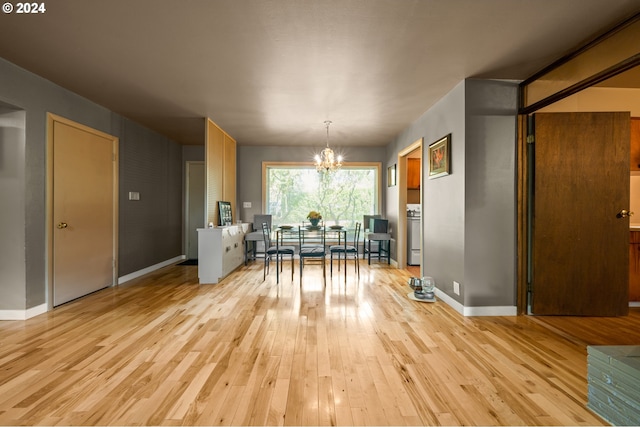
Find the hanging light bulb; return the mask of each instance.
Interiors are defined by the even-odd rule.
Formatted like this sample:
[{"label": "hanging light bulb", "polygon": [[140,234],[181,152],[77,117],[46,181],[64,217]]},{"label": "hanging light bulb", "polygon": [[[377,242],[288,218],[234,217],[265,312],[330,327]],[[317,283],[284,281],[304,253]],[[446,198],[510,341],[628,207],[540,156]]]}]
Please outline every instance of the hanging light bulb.
[{"label": "hanging light bulb", "polygon": [[325,121],[326,129],[326,146],[319,155],[317,153],[314,158],[317,171],[326,173],[335,171],[339,169],[342,165],[342,156],[338,155],[338,156],[335,155],[333,150],[329,147],[329,125],[333,122],[329,121]]}]

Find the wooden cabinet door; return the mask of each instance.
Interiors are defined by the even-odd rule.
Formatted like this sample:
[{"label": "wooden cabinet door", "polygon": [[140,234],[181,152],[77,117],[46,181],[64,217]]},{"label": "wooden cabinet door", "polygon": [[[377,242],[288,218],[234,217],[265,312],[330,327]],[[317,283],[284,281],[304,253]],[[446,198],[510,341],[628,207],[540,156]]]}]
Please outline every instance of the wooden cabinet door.
[{"label": "wooden cabinet door", "polygon": [[416,158],[408,158],[407,161],[407,189],[420,189],[420,164],[421,160]]}]

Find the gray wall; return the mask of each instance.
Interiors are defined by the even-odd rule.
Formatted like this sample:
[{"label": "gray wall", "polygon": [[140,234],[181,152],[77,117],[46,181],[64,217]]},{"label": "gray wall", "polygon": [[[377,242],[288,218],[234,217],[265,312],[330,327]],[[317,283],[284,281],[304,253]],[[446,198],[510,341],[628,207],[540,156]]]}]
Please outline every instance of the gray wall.
[{"label": "gray wall", "polygon": [[[0,58],[0,102],[21,108],[26,111],[24,170],[24,219],[25,243],[24,247],[25,279],[18,285],[26,299],[26,303],[4,309],[22,309],[35,307],[46,302],[46,191],[46,127],[47,111],[120,138],[120,188],[121,194],[119,222],[126,230],[120,233],[120,275],[127,274],[182,254],[181,235],[181,154],[179,146],[163,137],[67,90],[20,68]],[[128,191],[140,191],[147,201],[133,206],[122,199]],[[3,239],[0,243],[0,254],[16,249],[8,249],[9,243]],[[152,173],[156,183],[151,187],[143,174],[147,172]],[[157,144],[158,153],[148,157],[150,144]],[[142,165],[146,167],[143,173],[134,170]],[[157,236],[152,239],[146,239],[153,231]],[[139,233],[138,227],[144,227],[144,233]],[[0,292],[0,300],[5,301],[4,295]],[[0,177],[4,186],[7,178]]]},{"label": "gray wall", "polygon": [[516,192],[517,84],[513,82],[499,81],[466,80],[466,126],[465,227],[464,242],[465,248],[464,305],[473,307],[484,306],[516,306]]},{"label": "gray wall", "polygon": [[[120,144],[119,247],[119,275],[122,276],[180,255],[182,255],[182,150],[181,146],[162,136],[156,134],[127,119],[121,119],[119,127]],[[140,193],[140,201],[128,201],[128,194],[132,190]]]},{"label": "gray wall", "polygon": [[[252,222],[254,214],[262,214],[262,161],[277,162],[313,162],[314,150],[309,147],[281,146],[238,146],[237,153],[237,202],[239,218],[246,222]],[[334,150],[343,154],[346,162],[352,161],[359,162],[382,162],[382,190],[381,209],[384,209],[385,203],[384,199],[386,184],[385,151],[385,147],[343,147],[331,145]],[[242,202],[251,202],[252,208],[242,208]],[[323,147],[318,148],[319,152]]]},{"label": "gray wall", "polygon": [[19,309],[25,309],[26,297],[24,284],[26,276],[25,253],[25,144],[25,121],[26,113],[0,103],[0,243],[0,310]]},{"label": "gray wall", "polygon": [[[478,80],[469,79],[462,82],[406,129],[387,148],[387,162],[396,162],[398,152],[423,137],[423,158],[426,163],[428,146],[448,134],[452,136],[451,175],[429,180],[426,171],[423,177],[423,264],[425,274],[434,277],[440,290],[466,307],[515,305],[515,186],[516,180],[515,171],[517,84],[513,82]],[[387,210],[395,216],[389,222],[397,223],[398,191],[393,187],[387,190]],[[460,283],[460,296],[453,292],[453,280]]]}]

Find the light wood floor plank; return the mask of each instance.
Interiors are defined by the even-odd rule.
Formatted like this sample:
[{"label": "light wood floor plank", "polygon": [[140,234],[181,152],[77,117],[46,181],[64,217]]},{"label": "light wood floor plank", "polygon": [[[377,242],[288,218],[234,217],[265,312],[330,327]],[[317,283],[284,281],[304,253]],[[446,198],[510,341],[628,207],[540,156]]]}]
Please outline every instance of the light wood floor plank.
[{"label": "light wood floor plank", "polygon": [[320,266],[306,267],[301,285],[297,273],[292,281],[285,273],[276,285],[274,269],[263,283],[261,262],[245,265],[217,285],[198,285],[196,266],[169,266],[119,286],[100,291],[28,320],[0,322],[0,425],[520,425],[607,425],[587,408],[586,345],[640,344],[640,309],[632,309],[630,315],[618,318],[494,317],[465,318],[440,301],[427,304],[407,299],[409,273],[381,263],[362,264],[360,281],[353,275],[328,277],[325,287]]}]

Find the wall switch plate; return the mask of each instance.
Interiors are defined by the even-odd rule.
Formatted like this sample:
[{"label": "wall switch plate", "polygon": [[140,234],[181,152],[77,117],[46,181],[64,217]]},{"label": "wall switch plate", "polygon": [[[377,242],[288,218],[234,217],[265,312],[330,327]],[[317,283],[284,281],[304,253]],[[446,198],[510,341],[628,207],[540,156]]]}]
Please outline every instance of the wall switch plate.
[{"label": "wall switch plate", "polygon": [[250,202],[243,202],[243,208],[250,208],[252,207],[252,203]]},{"label": "wall switch plate", "polygon": [[458,295],[460,295],[460,285],[457,281],[453,281],[453,292]]},{"label": "wall switch plate", "polygon": [[140,200],[140,193],[138,192],[129,192],[129,200],[138,201]]}]

